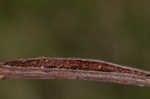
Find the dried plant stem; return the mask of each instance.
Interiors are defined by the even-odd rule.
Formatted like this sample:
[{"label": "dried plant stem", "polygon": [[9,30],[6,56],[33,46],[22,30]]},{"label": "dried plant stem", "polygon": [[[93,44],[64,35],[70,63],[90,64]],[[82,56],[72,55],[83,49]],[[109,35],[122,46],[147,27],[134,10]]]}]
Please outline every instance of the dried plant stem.
[{"label": "dried plant stem", "polygon": [[7,61],[0,62],[0,79],[67,79],[84,80],[88,80],[104,82],[109,82],[123,84],[139,86],[150,86],[150,72],[133,68],[110,63],[108,62],[97,60],[89,59],[69,58],[53,58],[43,57],[38,57],[40,58],[19,59]]}]

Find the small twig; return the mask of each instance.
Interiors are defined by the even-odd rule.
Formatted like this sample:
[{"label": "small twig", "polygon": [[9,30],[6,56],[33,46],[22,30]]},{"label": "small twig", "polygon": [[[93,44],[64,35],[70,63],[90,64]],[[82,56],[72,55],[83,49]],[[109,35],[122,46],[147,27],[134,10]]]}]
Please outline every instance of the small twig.
[{"label": "small twig", "polygon": [[42,57],[38,57],[40,58],[20,59],[12,60],[8,61],[4,61],[0,62],[0,79],[73,79],[78,80],[76,79],[83,80],[90,80],[104,82],[110,82],[123,84],[139,86],[150,86],[150,72],[133,68],[129,67],[122,66],[103,61],[90,59],[70,58],[54,58]]}]

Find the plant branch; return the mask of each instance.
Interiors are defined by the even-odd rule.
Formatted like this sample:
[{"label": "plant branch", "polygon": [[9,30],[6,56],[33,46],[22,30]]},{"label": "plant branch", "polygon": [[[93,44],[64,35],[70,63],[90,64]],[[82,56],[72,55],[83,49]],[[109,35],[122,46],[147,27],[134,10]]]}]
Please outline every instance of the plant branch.
[{"label": "plant branch", "polygon": [[89,80],[103,82],[107,82],[123,84],[129,85],[140,86],[150,86],[150,72],[125,66],[123,66],[111,63],[105,61],[89,59],[73,58],[54,58],[44,57],[40,57],[38,58],[20,59],[4,61],[0,62],[0,79],[65,79],[84,80]]}]

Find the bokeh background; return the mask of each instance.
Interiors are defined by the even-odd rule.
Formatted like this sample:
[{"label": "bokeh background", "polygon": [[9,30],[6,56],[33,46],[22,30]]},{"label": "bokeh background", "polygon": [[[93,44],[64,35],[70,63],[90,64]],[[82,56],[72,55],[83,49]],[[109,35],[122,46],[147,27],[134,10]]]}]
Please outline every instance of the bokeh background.
[{"label": "bokeh background", "polygon": [[[150,1],[146,0],[136,1],[138,0],[0,0],[0,60],[20,58],[36,57],[40,56],[61,57],[74,57],[89,58],[100,59],[111,62],[149,70],[150,70],[150,7],[149,5]],[[91,81],[62,80],[6,80],[4,81],[0,81],[0,98],[3,99],[134,99],[146,99],[150,98],[150,88],[144,87],[140,87],[121,85],[118,84],[102,83]]]}]

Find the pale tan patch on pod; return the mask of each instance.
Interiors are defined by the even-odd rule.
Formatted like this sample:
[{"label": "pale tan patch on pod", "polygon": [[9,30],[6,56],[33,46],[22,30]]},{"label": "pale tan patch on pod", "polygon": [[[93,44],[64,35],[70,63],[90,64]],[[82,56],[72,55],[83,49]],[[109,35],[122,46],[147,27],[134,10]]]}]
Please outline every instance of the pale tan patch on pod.
[{"label": "pale tan patch on pod", "polygon": [[102,69],[102,65],[98,65],[98,70],[101,70]]}]

